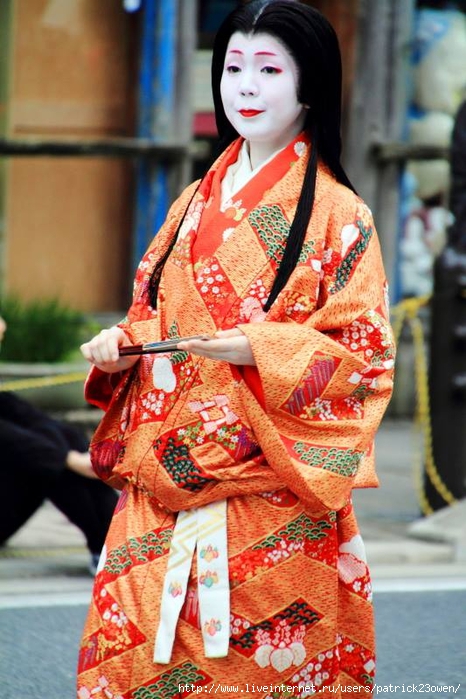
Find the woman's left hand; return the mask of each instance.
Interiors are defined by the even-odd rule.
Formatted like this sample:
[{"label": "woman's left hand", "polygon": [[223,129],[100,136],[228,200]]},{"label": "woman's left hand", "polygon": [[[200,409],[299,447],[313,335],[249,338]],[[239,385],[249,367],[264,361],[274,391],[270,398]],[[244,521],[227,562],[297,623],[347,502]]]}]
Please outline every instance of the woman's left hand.
[{"label": "woman's left hand", "polygon": [[217,331],[212,339],[204,340],[193,340],[181,342],[176,346],[180,349],[201,356],[216,360],[220,360],[228,362],[235,365],[244,365],[255,366],[256,364],[249,340],[238,328],[222,331]]}]

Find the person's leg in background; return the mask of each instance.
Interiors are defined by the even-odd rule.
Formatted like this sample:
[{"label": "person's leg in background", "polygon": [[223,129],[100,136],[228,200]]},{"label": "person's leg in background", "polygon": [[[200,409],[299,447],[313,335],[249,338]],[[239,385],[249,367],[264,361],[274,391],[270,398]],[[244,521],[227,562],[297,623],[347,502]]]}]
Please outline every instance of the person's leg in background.
[{"label": "person's leg in background", "polygon": [[[72,426],[52,418],[12,393],[0,392],[0,445],[2,456],[3,505],[0,509],[0,541],[4,542],[18,530],[40,506],[46,498],[50,499],[71,522],[80,528],[84,535],[91,555],[91,570],[95,569],[118,496],[113,489],[94,477],[87,477],[73,470],[68,462],[77,460],[85,464],[89,461],[88,476],[92,475],[88,454],[88,442],[83,432]],[[85,474],[86,467],[80,470]]]},{"label": "person's leg in background", "polygon": [[0,542],[3,543],[21,528],[42,504],[57,474],[61,472],[63,460],[66,456],[66,449],[62,452],[59,447],[44,437],[25,428],[0,418],[0,433],[2,500],[0,511]]},{"label": "person's leg in background", "polygon": [[[83,532],[92,558],[92,568],[96,567],[106,536],[109,525],[119,496],[115,490],[98,479],[85,478],[66,468],[47,495],[49,499]],[[82,431],[69,424],[60,422],[59,424],[63,437],[67,442],[69,451],[73,451],[81,454],[86,452],[88,448],[88,442]]]},{"label": "person's leg in background", "polygon": [[98,480],[87,479],[67,469],[57,480],[47,495],[56,507],[66,515],[68,519],[80,529],[84,534],[93,564],[96,566],[99,558],[118,497],[117,493],[107,485]]}]

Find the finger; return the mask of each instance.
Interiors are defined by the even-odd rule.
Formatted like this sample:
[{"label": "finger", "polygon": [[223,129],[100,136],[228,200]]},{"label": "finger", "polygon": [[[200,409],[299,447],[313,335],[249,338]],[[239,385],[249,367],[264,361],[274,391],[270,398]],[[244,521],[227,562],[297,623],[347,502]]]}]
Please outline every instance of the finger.
[{"label": "finger", "polygon": [[180,343],[178,347],[193,354],[211,359],[228,361],[234,348],[231,339],[224,339],[212,340],[205,341],[191,341],[184,343]]},{"label": "finger", "polygon": [[189,341],[185,341],[177,344],[177,348],[181,350],[186,352],[198,354],[204,356],[210,356],[204,352],[208,351],[205,346],[207,342]]},{"label": "finger", "polygon": [[92,355],[89,343],[84,343],[80,346],[80,350],[83,355],[85,359],[91,362],[92,360]]},{"label": "finger", "polygon": [[216,352],[209,348],[205,348],[204,343],[201,344],[188,342],[190,343],[183,343],[178,346],[181,350],[189,353],[196,356],[212,359],[218,358]]},{"label": "finger", "polygon": [[185,340],[177,343],[177,348],[186,351],[194,351],[206,349],[208,350],[212,348],[216,341],[212,337],[208,339],[197,339]]},{"label": "finger", "polygon": [[108,335],[104,347],[104,355],[107,361],[111,363],[118,361],[119,357],[118,343],[117,338],[113,335]]},{"label": "finger", "polygon": [[90,348],[91,358],[93,363],[98,364],[104,363],[105,359],[104,350],[104,345],[103,338],[99,337],[93,339],[90,343]]},{"label": "finger", "polygon": [[93,364],[97,364],[102,361],[101,353],[97,346],[91,342],[87,344],[87,347],[83,348],[83,353],[87,360]]},{"label": "finger", "polygon": [[215,337],[219,338],[220,339],[233,337],[237,337],[243,335],[242,331],[237,328],[233,328],[231,329],[223,330],[219,330],[215,332]]},{"label": "finger", "polygon": [[91,342],[94,359],[100,363],[112,363],[118,360],[119,356],[118,351],[118,341],[114,330],[104,330]]}]

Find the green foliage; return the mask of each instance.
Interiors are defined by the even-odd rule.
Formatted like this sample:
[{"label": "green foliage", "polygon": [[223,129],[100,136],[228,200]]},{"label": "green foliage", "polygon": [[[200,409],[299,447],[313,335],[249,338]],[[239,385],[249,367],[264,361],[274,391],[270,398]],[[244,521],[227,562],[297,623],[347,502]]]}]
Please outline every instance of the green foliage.
[{"label": "green foliage", "polygon": [[68,307],[56,299],[40,299],[28,302],[22,301],[15,296],[7,296],[0,300],[0,316],[4,318],[7,328],[1,345],[0,361],[25,362],[58,362],[80,357],[78,351],[80,344],[96,332],[96,323],[86,318],[84,314]]}]

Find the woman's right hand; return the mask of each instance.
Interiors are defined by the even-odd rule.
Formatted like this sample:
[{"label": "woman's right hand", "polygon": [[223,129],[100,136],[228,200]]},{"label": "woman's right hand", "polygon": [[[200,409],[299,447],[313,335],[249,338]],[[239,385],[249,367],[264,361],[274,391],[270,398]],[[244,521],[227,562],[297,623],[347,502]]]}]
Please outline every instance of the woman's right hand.
[{"label": "woman's right hand", "polygon": [[80,349],[83,355],[88,361],[101,370],[108,373],[114,373],[131,368],[139,359],[139,355],[119,356],[119,347],[133,344],[125,333],[121,328],[116,326],[103,330],[88,342],[81,345]]}]

